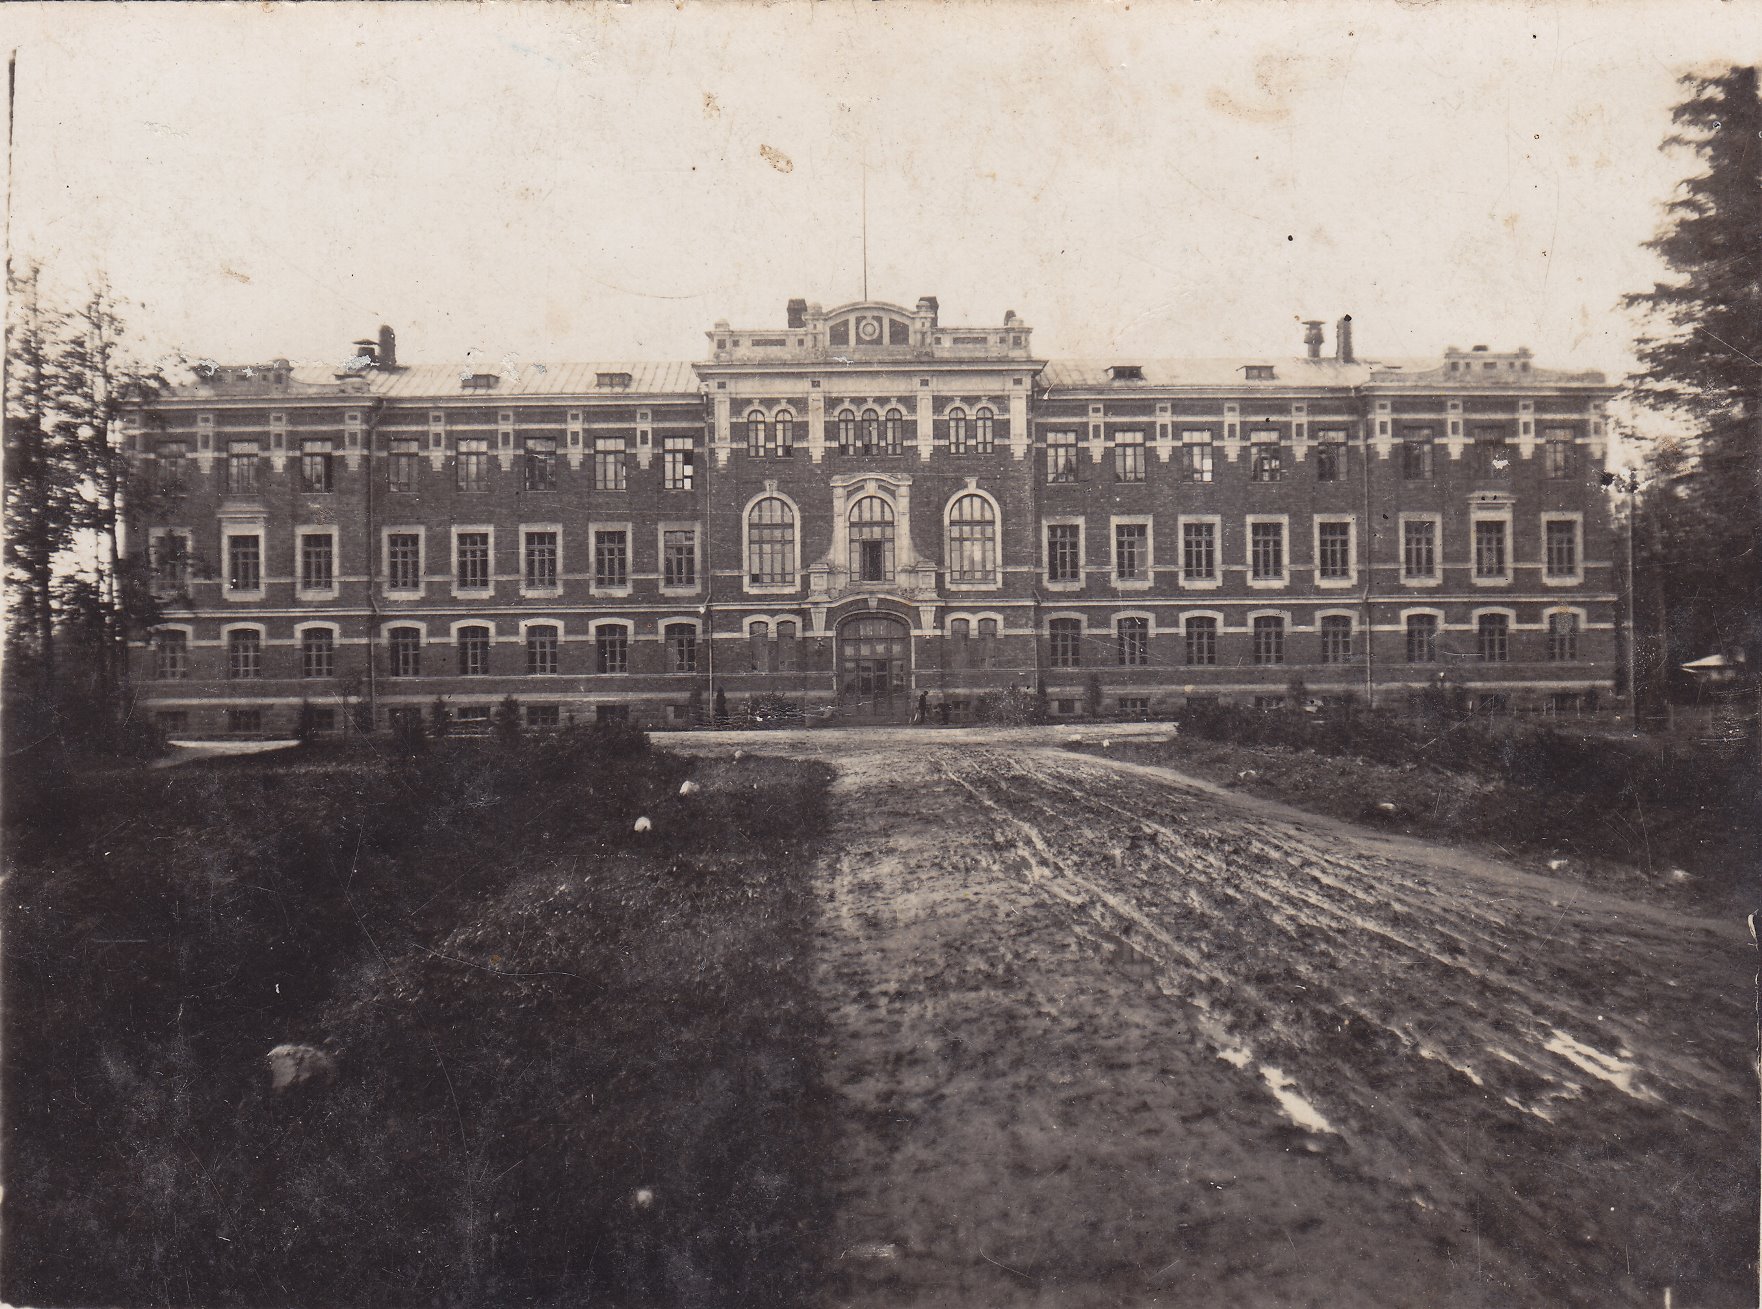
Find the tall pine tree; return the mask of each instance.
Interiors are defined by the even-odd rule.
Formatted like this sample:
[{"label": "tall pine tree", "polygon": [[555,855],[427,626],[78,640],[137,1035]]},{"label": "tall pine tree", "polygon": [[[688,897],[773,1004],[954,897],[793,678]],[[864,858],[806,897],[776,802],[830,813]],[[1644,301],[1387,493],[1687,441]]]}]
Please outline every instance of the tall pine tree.
[{"label": "tall pine tree", "polygon": [[1651,481],[1640,509],[1648,566],[1658,571],[1656,601],[1671,663],[1717,650],[1746,656],[1752,671],[1762,662],[1762,372],[1762,93],[1756,67],[1731,67],[1719,75],[1683,78],[1687,97],[1673,110],[1674,129],[1661,148],[1692,154],[1701,169],[1678,186],[1659,235],[1649,243],[1671,276],[1624,300],[1643,320],[1636,346],[1641,368],[1629,383],[1633,399],[1679,423],[1686,437],[1687,462],[1654,456]]}]

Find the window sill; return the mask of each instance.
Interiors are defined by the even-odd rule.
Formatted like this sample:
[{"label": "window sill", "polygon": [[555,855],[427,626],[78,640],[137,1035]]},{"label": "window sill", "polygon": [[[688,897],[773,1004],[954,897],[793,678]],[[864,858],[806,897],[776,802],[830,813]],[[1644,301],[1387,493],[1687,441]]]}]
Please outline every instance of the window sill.
[{"label": "window sill", "polygon": [[382,590],[382,597],[389,601],[402,602],[420,601],[424,596],[424,589],[396,590],[387,588]]},{"label": "window sill", "polygon": [[261,589],[247,591],[241,590],[225,589],[222,594],[223,600],[230,603],[245,603],[260,602],[266,599],[266,592]]},{"label": "window sill", "polygon": [[673,586],[662,584],[659,589],[660,594],[667,597],[693,597],[701,594],[701,586],[694,584],[687,586]]},{"label": "window sill", "polygon": [[1220,589],[1222,584],[1221,579],[1214,578],[1210,579],[1193,579],[1181,578],[1178,584],[1183,590],[1212,591]]},{"label": "window sill", "polygon": [[1081,592],[1084,588],[1084,583],[1080,581],[1055,581],[1048,579],[1042,579],[1045,590],[1068,594]]},{"label": "window sill", "polygon": [[295,599],[300,602],[321,602],[334,601],[340,598],[340,589],[335,588],[320,590],[297,589]]},{"label": "window sill", "polygon": [[589,591],[590,596],[609,598],[630,598],[633,589],[627,585],[618,587],[592,585]]},{"label": "window sill", "polygon": [[1331,590],[1348,590],[1357,586],[1357,577],[1348,577],[1346,578],[1317,578],[1315,584],[1318,589]]},{"label": "window sill", "polygon": [[563,587],[528,587],[522,586],[519,593],[522,598],[551,600],[562,598],[564,594]]},{"label": "window sill", "polygon": [[1442,578],[1438,576],[1431,576],[1427,577],[1401,577],[1401,586],[1413,588],[1434,588],[1442,585]]},{"label": "window sill", "polygon": [[1475,587],[1501,587],[1511,585],[1513,579],[1509,575],[1498,577],[1474,577],[1470,580]]},{"label": "window sill", "polygon": [[1584,582],[1583,575],[1561,576],[1549,576],[1544,574],[1541,580],[1544,586],[1564,588],[1582,586]]},{"label": "window sill", "polygon": [[1116,577],[1113,581],[1113,585],[1116,590],[1139,592],[1151,590],[1155,584],[1149,579],[1124,579]]},{"label": "window sill", "polygon": [[743,593],[753,595],[794,595],[800,592],[799,583],[749,583],[743,584]]},{"label": "window sill", "polygon": [[451,590],[451,596],[456,599],[488,599],[494,597],[494,587],[474,588],[464,588],[455,586]]},{"label": "window sill", "polygon": [[1284,577],[1259,579],[1251,578],[1247,579],[1247,585],[1250,589],[1263,590],[1283,589],[1289,587],[1289,577]]},{"label": "window sill", "polygon": [[1002,590],[1002,581],[980,582],[958,582],[950,581],[945,584],[945,590],[950,593],[966,594],[981,593],[992,593]]}]

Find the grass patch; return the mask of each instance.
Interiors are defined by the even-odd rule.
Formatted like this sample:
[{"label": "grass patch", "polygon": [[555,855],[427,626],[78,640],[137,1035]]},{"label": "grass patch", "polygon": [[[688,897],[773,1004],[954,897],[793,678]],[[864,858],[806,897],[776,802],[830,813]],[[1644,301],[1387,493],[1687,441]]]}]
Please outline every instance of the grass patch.
[{"label": "grass patch", "polygon": [[1321,812],[1413,835],[1450,840],[1533,861],[1565,860],[1558,872],[1615,890],[1642,891],[1715,909],[1728,909],[1755,895],[1762,848],[1762,779],[1749,756],[1656,738],[1621,739],[1558,728],[1409,718],[1367,713],[1318,715],[1218,706],[1189,712],[1171,740],[1116,740],[1105,752],[1092,740],[1080,749],[1174,767]]},{"label": "grass patch", "polygon": [[[829,769],[772,759],[700,765],[650,748],[641,733],[596,727],[510,747],[447,740],[414,759],[337,746],[105,777],[12,778],[6,970],[6,1300],[34,1304],[792,1303],[812,1279],[823,1123],[816,1056],[823,1028],[805,969],[814,902],[808,886]],[[335,1079],[271,1091],[264,1054],[280,1042],[309,1043],[334,1057]]]}]

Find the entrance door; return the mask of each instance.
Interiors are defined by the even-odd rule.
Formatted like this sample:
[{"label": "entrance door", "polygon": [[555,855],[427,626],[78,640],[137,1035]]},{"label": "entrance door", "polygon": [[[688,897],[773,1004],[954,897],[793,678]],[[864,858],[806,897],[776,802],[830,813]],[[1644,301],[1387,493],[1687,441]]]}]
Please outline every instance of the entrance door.
[{"label": "entrance door", "polygon": [[839,702],[847,714],[872,721],[905,721],[911,712],[908,678],[910,651],[910,631],[902,621],[888,615],[868,614],[848,620],[839,628]]}]

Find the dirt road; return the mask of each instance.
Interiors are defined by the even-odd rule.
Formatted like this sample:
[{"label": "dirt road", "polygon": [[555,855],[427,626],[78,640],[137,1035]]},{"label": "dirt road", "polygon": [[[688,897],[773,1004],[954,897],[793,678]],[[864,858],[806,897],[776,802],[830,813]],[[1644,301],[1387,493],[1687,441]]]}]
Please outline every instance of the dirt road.
[{"label": "dirt road", "polygon": [[826,854],[819,974],[835,1032],[827,1062],[841,1124],[834,1303],[860,1305],[1664,1305],[1752,1305],[1756,1182],[1750,950],[1737,924],[1691,919],[1462,855],[1378,837],[1154,770],[1064,752],[1041,736],[966,738],[916,731],[863,738],[830,733],[745,739],[746,750],[818,754],[839,764],[833,849]]}]

